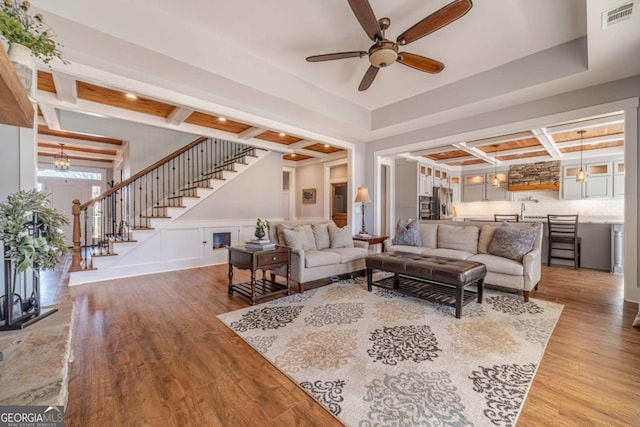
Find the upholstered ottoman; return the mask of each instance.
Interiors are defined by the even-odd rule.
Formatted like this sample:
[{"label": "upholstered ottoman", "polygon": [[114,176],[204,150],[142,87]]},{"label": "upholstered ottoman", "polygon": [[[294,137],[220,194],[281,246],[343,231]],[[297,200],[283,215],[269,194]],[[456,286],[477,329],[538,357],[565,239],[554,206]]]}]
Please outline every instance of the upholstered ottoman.
[{"label": "upholstered ottoman", "polygon": [[[482,303],[484,278],[486,274],[486,266],[482,263],[442,257],[403,252],[388,252],[369,255],[364,259],[367,270],[368,291],[371,291],[373,285],[449,306],[455,307],[457,319],[461,317],[462,307],[477,298],[478,303]],[[394,273],[393,277],[387,277],[374,282],[372,278],[374,269]],[[473,284],[477,284],[477,291],[473,291],[465,288]]]}]

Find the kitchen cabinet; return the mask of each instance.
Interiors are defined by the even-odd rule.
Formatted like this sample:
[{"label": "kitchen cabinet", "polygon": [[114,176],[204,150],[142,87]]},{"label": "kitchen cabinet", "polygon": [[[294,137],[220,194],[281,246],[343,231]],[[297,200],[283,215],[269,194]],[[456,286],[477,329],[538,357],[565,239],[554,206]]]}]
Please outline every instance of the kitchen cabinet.
[{"label": "kitchen cabinet", "polygon": [[459,202],[461,201],[460,192],[461,188],[460,184],[461,178],[458,176],[450,176],[450,187],[452,194],[452,201],[455,202]]},{"label": "kitchen cabinet", "polygon": [[434,188],[433,179],[433,169],[431,166],[420,164],[419,167],[419,177],[418,175],[419,183],[419,187],[418,191],[419,195],[429,196],[429,197],[433,196],[433,186]]},{"label": "kitchen cabinet", "polygon": [[448,172],[444,170],[440,169],[434,169],[434,173],[433,184],[434,187],[449,187],[449,179]]},{"label": "kitchen cabinet", "polygon": [[498,173],[497,175],[500,182],[500,187],[493,187],[492,182],[494,175],[493,173],[489,174],[482,174],[463,176],[463,202],[484,201],[506,201],[510,200],[510,194],[508,191],[508,173]]},{"label": "kitchen cabinet", "polygon": [[613,193],[613,184],[612,165],[608,162],[603,162],[599,163],[592,163],[584,165],[587,177],[585,182],[577,182],[575,177],[581,166],[565,166],[563,174],[563,199],[601,198],[611,198]]},{"label": "kitchen cabinet", "polygon": [[625,165],[624,161],[615,161],[613,167],[613,198],[624,198],[625,190],[625,184],[624,180],[625,172]]}]

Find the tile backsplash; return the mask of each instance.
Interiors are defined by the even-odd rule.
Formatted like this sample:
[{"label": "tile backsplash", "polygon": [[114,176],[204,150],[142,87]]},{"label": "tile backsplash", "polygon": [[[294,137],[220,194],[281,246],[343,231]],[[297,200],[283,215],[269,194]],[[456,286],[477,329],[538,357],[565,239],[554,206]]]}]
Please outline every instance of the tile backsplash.
[{"label": "tile backsplash", "polygon": [[548,214],[577,214],[585,218],[622,219],[624,215],[624,199],[593,199],[565,200],[559,199],[558,191],[521,191],[523,192],[512,193],[513,201],[492,201],[461,203],[454,203],[456,215],[460,217],[479,217],[490,216],[497,213],[502,214],[516,213],[520,214],[523,202],[525,206],[524,216],[544,216]]}]

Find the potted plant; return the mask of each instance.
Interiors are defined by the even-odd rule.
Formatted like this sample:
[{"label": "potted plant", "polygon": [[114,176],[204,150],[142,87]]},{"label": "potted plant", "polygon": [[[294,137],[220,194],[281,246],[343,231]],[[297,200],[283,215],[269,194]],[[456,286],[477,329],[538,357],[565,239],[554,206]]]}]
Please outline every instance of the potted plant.
[{"label": "potted plant", "polygon": [[[62,225],[67,224],[68,220],[63,214],[48,206],[47,195],[36,190],[25,191],[23,190],[8,196],[6,201],[0,203],[0,241],[4,242],[5,252],[5,259],[10,259],[15,269],[14,274],[20,273],[36,266],[34,272],[38,275],[38,269],[50,270],[54,268],[59,261],[59,257],[67,253],[67,248],[64,242],[64,235],[60,229]],[[35,230],[29,230],[29,223],[35,219]]]},{"label": "potted plant", "polygon": [[270,227],[269,221],[259,218],[257,218],[256,223],[256,229],[255,234],[256,238],[260,239],[261,240],[269,229]]},{"label": "potted plant", "polygon": [[28,48],[33,56],[40,59],[45,63],[49,63],[54,58],[62,59],[60,48],[62,46],[53,39],[55,35],[52,29],[44,22],[41,14],[32,15],[29,13],[30,5],[29,1],[5,0],[0,0],[0,33],[11,45],[18,44]]}]

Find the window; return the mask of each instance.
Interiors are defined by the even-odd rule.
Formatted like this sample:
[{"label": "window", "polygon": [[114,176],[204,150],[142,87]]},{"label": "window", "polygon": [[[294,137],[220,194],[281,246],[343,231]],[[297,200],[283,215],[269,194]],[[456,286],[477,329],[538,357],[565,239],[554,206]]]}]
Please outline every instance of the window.
[{"label": "window", "polygon": [[91,180],[95,180],[102,181],[102,173],[98,172],[76,171],[57,171],[53,169],[39,169],[37,173],[37,177],[46,177],[76,179]]}]

